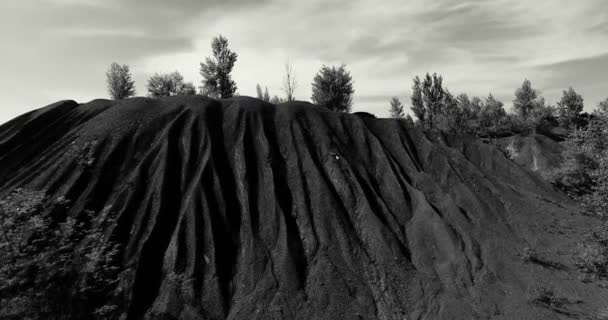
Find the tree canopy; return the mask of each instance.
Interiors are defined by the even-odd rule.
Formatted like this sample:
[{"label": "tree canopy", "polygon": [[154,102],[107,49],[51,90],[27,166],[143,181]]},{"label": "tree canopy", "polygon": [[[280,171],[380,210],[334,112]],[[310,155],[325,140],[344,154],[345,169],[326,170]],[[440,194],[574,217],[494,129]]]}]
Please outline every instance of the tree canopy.
[{"label": "tree canopy", "polygon": [[108,90],[111,98],[115,100],[121,100],[135,95],[135,84],[130,73],[129,66],[125,64],[121,65],[115,62],[110,65],[110,66],[106,74],[107,80]]},{"label": "tree canopy", "polygon": [[405,118],[405,114],[403,109],[403,105],[397,97],[392,97],[391,101],[390,102],[390,114],[392,118],[401,119]]},{"label": "tree canopy", "polygon": [[175,96],[180,95],[192,95],[196,94],[196,90],[194,86],[191,82],[184,82],[183,76],[178,72],[176,71],[169,74],[155,74],[148,80],[147,89],[151,97]]},{"label": "tree canopy", "polygon": [[349,72],[346,70],[345,65],[328,67],[324,65],[323,66],[314,78],[312,84],[312,101],[317,105],[335,111],[350,112],[352,105],[352,100],[354,92],[352,78]]},{"label": "tree canopy", "polygon": [[231,51],[228,47],[228,40],[221,35],[213,39],[211,46],[212,50],[212,57],[205,57],[205,62],[200,63],[200,73],[203,78],[201,89],[202,93],[211,97],[223,99],[235,96],[237,89],[236,83],[231,79],[231,73],[238,56],[236,53]]}]

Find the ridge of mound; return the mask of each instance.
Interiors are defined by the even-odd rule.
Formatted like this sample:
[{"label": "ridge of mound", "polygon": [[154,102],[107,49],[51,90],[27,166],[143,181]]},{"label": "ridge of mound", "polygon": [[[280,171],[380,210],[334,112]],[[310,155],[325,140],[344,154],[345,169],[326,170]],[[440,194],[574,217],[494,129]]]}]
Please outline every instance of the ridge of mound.
[{"label": "ridge of mound", "polygon": [[[73,202],[66,215],[78,218],[85,210],[97,213],[104,221],[103,240],[119,243],[126,319],[556,319],[593,316],[607,297],[606,289],[579,281],[571,256],[579,238],[595,221],[581,215],[576,205],[527,170],[510,161],[492,146],[467,138],[426,133],[401,121],[370,118],[326,111],[307,103],[288,103],[277,106],[246,97],[218,101],[198,96],[156,99],[136,98],[119,101],[98,100],[82,105],[67,100],[24,115],[0,126],[0,196],[18,187],[43,190],[52,198],[65,197]],[[537,303],[530,296],[537,286],[550,286],[565,297],[559,307]],[[548,264],[532,263],[521,258],[528,247],[534,249]]]}]

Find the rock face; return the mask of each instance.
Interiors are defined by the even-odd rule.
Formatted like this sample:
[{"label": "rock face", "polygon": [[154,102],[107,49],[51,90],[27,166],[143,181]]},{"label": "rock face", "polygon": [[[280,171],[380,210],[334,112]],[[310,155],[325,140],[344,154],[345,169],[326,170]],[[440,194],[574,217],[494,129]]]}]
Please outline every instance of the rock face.
[{"label": "rock face", "polygon": [[[307,103],[291,103],[275,106],[249,97],[218,101],[198,96],[157,99],[134,98],[118,102],[98,100],[82,105],[67,100],[18,117],[0,127],[0,196],[19,186],[43,190],[52,197],[65,197],[73,202],[69,215],[78,216],[84,209],[107,215],[106,237],[120,243],[123,268],[127,270],[124,319],[555,319],[593,316],[607,297],[605,289],[579,281],[570,254],[580,236],[594,221],[579,214],[577,207],[529,171],[511,161],[493,147],[471,139],[425,133],[398,120],[376,119],[325,111]],[[564,296],[560,306],[531,302],[530,289],[539,285],[553,288]],[[526,248],[533,248],[548,264],[528,262],[521,258]]]}]

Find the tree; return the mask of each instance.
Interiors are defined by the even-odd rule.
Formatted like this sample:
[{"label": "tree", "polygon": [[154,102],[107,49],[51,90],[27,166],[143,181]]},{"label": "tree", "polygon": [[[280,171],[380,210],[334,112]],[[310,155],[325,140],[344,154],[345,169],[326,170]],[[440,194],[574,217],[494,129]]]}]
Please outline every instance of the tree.
[{"label": "tree", "polygon": [[237,58],[237,54],[231,51],[228,47],[228,40],[221,35],[213,39],[211,46],[213,57],[205,57],[205,62],[200,63],[200,73],[203,78],[201,89],[202,93],[211,97],[223,99],[229,98],[234,96],[237,90],[236,84],[231,78],[231,73]]},{"label": "tree", "polygon": [[294,93],[297,86],[297,83],[295,77],[295,73],[292,66],[291,66],[289,62],[288,61],[285,65],[285,74],[283,80],[283,87],[282,87],[286,97],[287,102],[296,100],[295,99]]},{"label": "tree", "polygon": [[194,86],[191,82],[184,82],[183,76],[178,72],[176,71],[170,74],[155,74],[148,80],[147,87],[150,96],[155,98],[160,97],[167,96],[188,95],[192,95],[196,94],[196,90]]},{"label": "tree", "polygon": [[110,66],[106,74],[107,78],[107,82],[109,93],[111,98],[115,100],[121,100],[135,95],[135,84],[132,78],[128,65],[120,65],[114,61]]},{"label": "tree", "polygon": [[414,83],[412,87],[413,92],[411,98],[411,102],[412,106],[411,109],[414,114],[418,119],[418,120],[423,127],[425,126],[426,118],[426,111],[422,97],[422,85],[419,77],[417,75],[413,80]]},{"label": "tree", "polygon": [[539,95],[538,91],[532,88],[531,83],[528,79],[525,79],[521,87],[516,90],[515,95],[515,100],[513,101],[514,107],[516,113],[521,116],[525,119],[529,117],[533,110],[539,103],[537,99]]},{"label": "tree", "polygon": [[558,107],[557,111],[560,118],[560,122],[566,127],[568,128],[572,127],[575,123],[583,109],[584,105],[582,96],[576,93],[572,87],[567,90],[568,91],[564,90],[561,100],[557,103]]},{"label": "tree", "polygon": [[456,98],[451,94],[447,88],[444,91],[442,106],[436,118],[436,127],[442,130],[452,132],[462,132],[464,128],[460,127],[462,114],[458,106],[458,102]]},{"label": "tree", "polygon": [[601,112],[608,113],[608,98],[604,99],[606,100],[601,101],[598,105],[598,111]]},{"label": "tree", "polygon": [[257,98],[264,101],[269,102],[270,102],[271,99],[270,96],[268,89],[266,86],[264,91],[262,91],[262,87],[258,84],[257,83],[256,88]]},{"label": "tree", "polygon": [[437,127],[438,117],[444,105],[444,98],[445,92],[442,86],[443,78],[435,73],[431,76],[427,73],[422,84],[422,99],[424,103],[424,107],[426,110],[428,128],[433,129]]},{"label": "tree", "polygon": [[322,67],[313,80],[312,87],[312,101],[316,104],[334,111],[350,112],[352,105],[352,99],[354,92],[352,78],[349,72],[345,68],[344,64],[339,67],[332,66],[331,68],[324,65]]},{"label": "tree", "polygon": [[458,109],[459,116],[456,120],[456,125],[460,130],[460,132],[472,132],[472,126],[471,121],[477,119],[478,114],[474,110],[473,104],[466,93],[461,93],[456,98],[456,102]]},{"label": "tree", "polygon": [[564,149],[562,153],[563,160],[560,167],[548,174],[546,178],[553,184],[573,197],[578,198],[592,214],[594,213],[605,219],[608,217],[608,113],[597,110],[585,126],[576,127],[571,130],[569,136],[563,144]]},{"label": "tree", "polygon": [[286,101],[279,97],[280,96],[275,95],[270,99],[270,103],[274,104],[278,104],[286,102]]},{"label": "tree", "polygon": [[401,119],[405,118],[404,110],[403,109],[403,105],[399,100],[397,97],[392,97],[391,101],[390,102],[390,114],[392,118]]},{"label": "tree", "polygon": [[489,94],[482,106],[479,116],[480,127],[490,129],[496,132],[501,122],[506,116],[506,112],[503,107],[504,104],[500,101],[496,100],[492,94]]},{"label": "tree", "polygon": [[263,100],[269,102],[270,102],[271,99],[270,96],[269,92],[268,87],[265,87],[264,95],[263,96]]},{"label": "tree", "polygon": [[[454,131],[460,131],[456,127],[461,120],[453,118],[460,115],[459,101],[462,97],[456,98],[446,89],[443,88],[443,78],[435,73],[431,76],[428,72],[422,81],[417,75],[413,80],[413,91],[411,99],[412,103],[412,110],[414,114],[418,119],[423,127],[429,129],[436,129]],[[468,97],[464,96],[468,104]]]}]

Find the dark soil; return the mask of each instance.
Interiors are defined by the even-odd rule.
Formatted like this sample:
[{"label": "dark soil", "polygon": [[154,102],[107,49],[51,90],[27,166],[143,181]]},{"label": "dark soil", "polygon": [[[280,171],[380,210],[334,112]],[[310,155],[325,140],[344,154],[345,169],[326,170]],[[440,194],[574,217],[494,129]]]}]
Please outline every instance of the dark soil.
[{"label": "dark soil", "polygon": [[[473,139],[423,132],[404,121],[371,118],[327,111],[306,103],[288,103],[277,106],[247,97],[219,101],[197,96],[159,99],[134,98],[118,102],[98,100],[83,105],[67,100],[30,113],[0,126],[0,197],[19,187],[46,191],[51,198],[63,196],[72,201],[70,216],[88,210],[107,215],[106,236],[121,244],[122,268],[127,270],[124,319],[591,319],[608,304],[608,289],[580,281],[571,256],[579,239],[596,221],[581,214],[578,207],[532,172],[516,164],[491,145]],[[539,285],[549,287],[561,297],[559,309],[535,302],[543,299],[530,296],[530,288]],[[524,248],[532,248],[547,265],[523,259]]]}]

